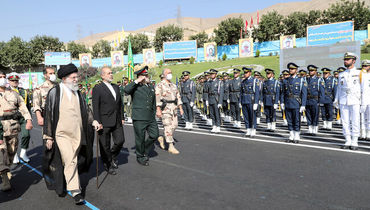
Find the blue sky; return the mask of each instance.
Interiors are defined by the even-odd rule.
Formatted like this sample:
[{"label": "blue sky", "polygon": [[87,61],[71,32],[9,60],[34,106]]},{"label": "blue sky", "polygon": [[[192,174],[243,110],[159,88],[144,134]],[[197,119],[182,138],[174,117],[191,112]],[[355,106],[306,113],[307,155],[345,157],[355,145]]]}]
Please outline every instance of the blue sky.
[{"label": "blue sky", "polygon": [[121,0],[102,0],[104,1],[92,0],[88,1],[84,0],[54,0],[50,1],[44,0],[1,0],[0,5],[1,9],[0,16],[0,41],[7,41],[13,36],[18,36],[27,41],[35,35],[49,35],[60,38],[64,42],[75,40],[79,36],[84,37],[94,33],[119,30],[124,26],[125,31],[134,30],[171,18],[176,18],[178,5],[181,7],[181,15],[184,17],[199,17],[203,18],[218,17],[231,13],[248,12],[252,12],[259,10],[277,3],[290,2],[293,0],[260,0],[256,1],[246,0],[227,0],[223,1],[215,0],[163,0],[159,1],[151,0],[133,0],[127,1]]}]

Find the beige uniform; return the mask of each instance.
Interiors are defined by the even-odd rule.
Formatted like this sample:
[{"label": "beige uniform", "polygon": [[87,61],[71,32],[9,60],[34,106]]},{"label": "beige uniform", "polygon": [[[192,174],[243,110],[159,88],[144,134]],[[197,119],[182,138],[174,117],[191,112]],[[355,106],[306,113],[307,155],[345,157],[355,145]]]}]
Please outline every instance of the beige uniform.
[{"label": "beige uniform", "polygon": [[50,89],[54,87],[54,85],[53,83],[49,81],[45,81],[45,82],[35,89],[33,93],[33,104],[34,112],[39,111],[42,113],[43,110],[45,106],[45,102],[47,97],[47,95]]},{"label": "beige uniform", "polygon": [[3,129],[3,137],[4,143],[0,145],[0,173],[9,171],[9,167],[12,162],[17,150],[18,144],[18,133],[20,132],[20,128],[19,119],[23,116],[27,120],[31,120],[31,116],[22,97],[16,92],[12,90],[7,90],[4,92],[0,92],[0,116],[1,122]]},{"label": "beige uniform", "polygon": [[175,101],[177,98],[177,105],[174,103],[167,103],[166,107],[162,110],[162,121],[164,128],[164,132],[165,138],[167,143],[174,143],[173,134],[178,125],[178,119],[177,114],[179,105],[182,105],[181,97],[177,88],[175,84],[171,83],[169,83],[165,80],[163,80],[156,86],[155,90],[156,98],[156,105],[161,107],[163,103],[162,100],[167,100],[165,101],[171,102]]}]

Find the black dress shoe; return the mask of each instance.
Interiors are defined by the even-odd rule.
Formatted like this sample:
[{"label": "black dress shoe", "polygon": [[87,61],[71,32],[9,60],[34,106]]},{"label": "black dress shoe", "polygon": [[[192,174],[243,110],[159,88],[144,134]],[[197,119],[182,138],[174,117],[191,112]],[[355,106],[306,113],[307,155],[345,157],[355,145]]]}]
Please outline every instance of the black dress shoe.
[{"label": "black dress shoe", "polygon": [[299,140],[294,140],[293,142],[294,144],[298,144],[299,142]]},{"label": "black dress shoe", "polygon": [[114,169],[118,169],[118,161],[114,159],[113,158],[111,165]]},{"label": "black dress shoe", "polygon": [[341,145],[341,149],[349,149],[349,146],[347,146],[343,145],[342,147]]},{"label": "black dress shoe", "polygon": [[356,146],[350,146],[350,150],[358,150],[358,147]]},{"label": "black dress shoe", "polygon": [[108,174],[112,175],[116,175],[117,173],[114,169],[113,167],[110,167],[108,171],[107,170]]},{"label": "black dress shoe", "polygon": [[137,162],[141,165],[145,166],[149,166],[149,162],[145,160],[141,159],[137,159]]},{"label": "black dress shoe", "polygon": [[292,141],[288,139],[289,140],[285,140],[286,143],[290,143]]},{"label": "black dress shoe", "polygon": [[73,197],[75,201],[76,206],[77,205],[81,205],[85,203],[83,202],[85,202],[81,193],[76,195]]}]

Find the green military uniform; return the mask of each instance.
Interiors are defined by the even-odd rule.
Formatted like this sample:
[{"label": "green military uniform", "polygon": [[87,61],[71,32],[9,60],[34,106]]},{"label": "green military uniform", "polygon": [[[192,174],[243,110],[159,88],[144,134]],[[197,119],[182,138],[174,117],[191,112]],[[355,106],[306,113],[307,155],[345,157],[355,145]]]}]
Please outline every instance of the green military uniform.
[{"label": "green military uniform", "polygon": [[[124,88],[124,93],[131,95],[132,99],[132,116],[135,135],[136,150],[137,160],[140,164],[148,166],[149,152],[159,135],[159,131],[156,119],[155,120],[156,108],[156,100],[154,86],[151,84],[144,84],[132,82]],[[138,75],[143,75],[147,74],[147,66],[142,69],[134,73]],[[148,138],[146,138],[146,131],[148,134]]]},{"label": "green military uniform", "polygon": [[[26,121],[22,116],[19,121],[19,122],[21,126],[21,148],[24,149],[28,149],[29,145],[30,138],[30,134],[29,130],[26,129]],[[30,112],[31,107],[30,98],[31,98],[27,91],[24,89],[19,87],[16,89],[11,89],[13,90],[19,93],[19,94],[24,100],[28,110]]]}]

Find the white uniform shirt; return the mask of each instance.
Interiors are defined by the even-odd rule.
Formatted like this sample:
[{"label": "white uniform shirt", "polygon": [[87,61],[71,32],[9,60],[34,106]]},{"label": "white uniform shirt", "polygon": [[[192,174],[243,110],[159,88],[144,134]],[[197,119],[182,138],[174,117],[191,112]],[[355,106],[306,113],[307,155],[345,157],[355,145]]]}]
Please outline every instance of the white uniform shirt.
[{"label": "white uniform shirt", "polygon": [[361,85],[362,95],[361,104],[364,105],[370,105],[370,73],[368,72],[362,72],[362,80]]},{"label": "white uniform shirt", "polygon": [[354,67],[355,68],[349,69],[339,74],[338,81],[338,86],[337,90],[336,99],[340,105],[360,105],[361,103],[361,93],[360,74],[360,70],[358,70]]}]

